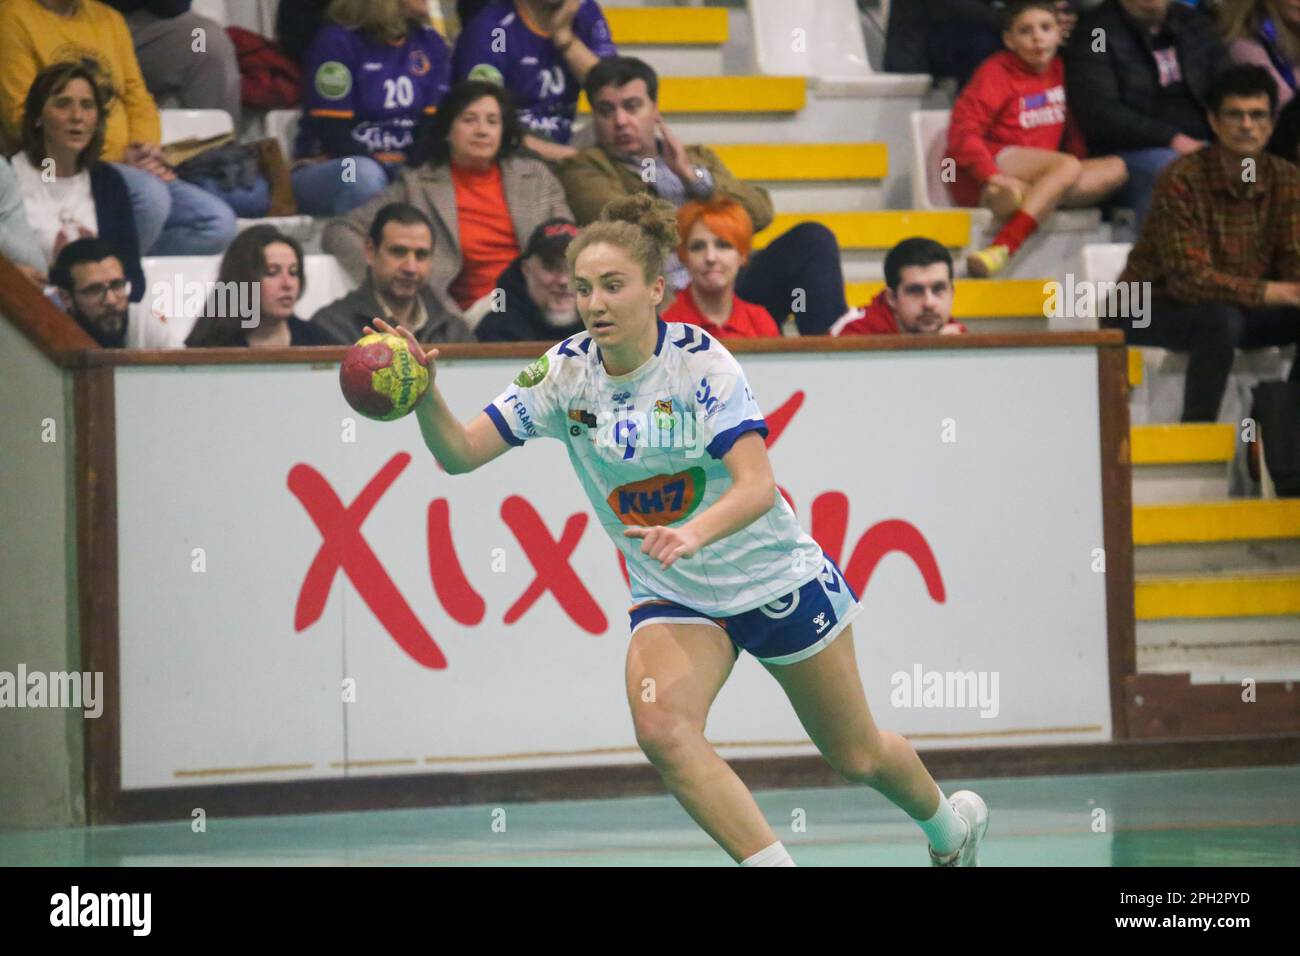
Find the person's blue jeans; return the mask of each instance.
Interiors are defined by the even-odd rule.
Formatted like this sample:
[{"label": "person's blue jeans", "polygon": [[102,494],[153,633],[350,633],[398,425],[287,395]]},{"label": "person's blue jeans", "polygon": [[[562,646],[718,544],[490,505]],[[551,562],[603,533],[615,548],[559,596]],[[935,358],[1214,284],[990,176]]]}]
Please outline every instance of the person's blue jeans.
[{"label": "person's blue jeans", "polygon": [[136,222],[142,255],[203,255],[223,253],[235,237],[237,230],[235,215],[227,203],[197,186],[179,178],[168,183],[145,171],[125,164],[114,163],[127,185]]},{"label": "person's blue jeans", "polygon": [[1143,223],[1150,205],[1156,181],[1162,170],[1181,155],[1176,150],[1166,147],[1156,147],[1117,153],[1125,163],[1128,174],[1128,181],[1124,188],[1115,195],[1111,201],[1114,206],[1132,209],[1136,212],[1138,227]]},{"label": "person's blue jeans", "polygon": [[[302,167],[292,172],[291,179],[296,202],[300,212],[314,216],[340,216],[363,204],[384,190],[390,184],[384,165],[368,157],[356,156],[324,161]],[[355,162],[354,174],[343,180],[346,162]]]}]

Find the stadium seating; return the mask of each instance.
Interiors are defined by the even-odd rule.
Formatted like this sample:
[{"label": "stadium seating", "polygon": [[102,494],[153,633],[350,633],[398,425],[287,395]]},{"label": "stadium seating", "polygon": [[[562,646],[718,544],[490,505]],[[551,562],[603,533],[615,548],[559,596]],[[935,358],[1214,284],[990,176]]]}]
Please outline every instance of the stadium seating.
[{"label": "stadium seating", "polygon": [[[1018,278],[1042,274],[1053,274],[1062,262],[1071,260],[1080,254],[1084,245],[1108,242],[1112,232],[1102,221],[1100,211],[1096,209],[1060,210],[1053,214],[1027,242],[1010,266],[1008,274]],[[949,196],[943,178],[947,153],[947,131],[950,112],[946,110],[914,111],[910,116],[912,204],[919,209],[956,209]],[[991,241],[997,230],[992,213],[984,209],[971,209],[970,213],[981,245]]]},{"label": "stadium seating", "polygon": [[160,113],[161,133],[162,143],[168,144],[188,139],[205,139],[210,137],[234,132],[233,118],[226,111],[215,109],[195,110],[173,109],[161,109]]},{"label": "stadium seating", "polygon": [[[185,286],[190,283],[216,282],[221,256],[148,257],[142,260],[146,283],[146,293],[139,311],[141,321],[162,327],[160,319],[152,313],[156,310],[166,315],[165,336],[180,347],[196,320],[197,315],[180,313],[170,306],[178,296],[182,302],[189,298]],[[306,289],[295,310],[298,318],[309,319],[321,307],[347,294],[354,286],[332,255],[305,255]]]},{"label": "stadium seating", "polygon": [[[1144,368],[1142,385],[1134,391],[1130,405],[1131,418],[1136,423],[1176,422],[1180,419],[1187,362],[1187,354],[1146,347],[1140,349]],[[1278,347],[1247,351],[1238,351],[1220,413],[1220,422],[1237,422],[1249,412],[1249,389],[1259,382],[1284,377],[1285,355]],[[1112,282],[1118,279],[1127,260],[1130,245],[1112,243],[1086,247],[1081,251],[1077,273],[1079,279],[1091,282]],[[1098,328],[1096,316],[1080,318],[1075,326]]]}]

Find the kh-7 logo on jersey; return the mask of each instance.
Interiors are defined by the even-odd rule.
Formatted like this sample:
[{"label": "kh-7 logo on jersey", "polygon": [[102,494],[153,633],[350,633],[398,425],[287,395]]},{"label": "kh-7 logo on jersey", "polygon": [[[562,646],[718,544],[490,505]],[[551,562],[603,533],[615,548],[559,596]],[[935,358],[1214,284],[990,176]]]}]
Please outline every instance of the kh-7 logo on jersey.
[{"label": "kh-7 logo on jersey", "polygon": [[668,475],[659,475],[621,486],[611,491],[606,500],[613,512],[624,524],[642,526],[659,526],[671,524],[689,516],[699,504],[704,495],[706,476],[703,468],[694,467],[685,471]]}]

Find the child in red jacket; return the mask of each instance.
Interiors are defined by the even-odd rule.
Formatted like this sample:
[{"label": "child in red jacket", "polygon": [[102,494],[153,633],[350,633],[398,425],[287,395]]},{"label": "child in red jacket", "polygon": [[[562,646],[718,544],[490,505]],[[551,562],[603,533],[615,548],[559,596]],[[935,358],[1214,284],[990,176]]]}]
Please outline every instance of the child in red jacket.
[{"label": "child in red jacket", "polygon": [[1003,270],[1022,244],[1057,206],[1082,207],[1095,204],[1126,184],[1126,166],[1118,156],[1087,159],[1083,140],[1066,107],[1063,60],[1056,54],[1063,39],[1055,0],[1018,0],[1008,6],[1002,42],[1008,47],[985,60],[954,104],[948,134],[948,155],[957,165],[956,181],[948,183],[953,200],[963,206],[983,205],[1007,220],[989,247],[968,256],[967,273],[987,278]]}]

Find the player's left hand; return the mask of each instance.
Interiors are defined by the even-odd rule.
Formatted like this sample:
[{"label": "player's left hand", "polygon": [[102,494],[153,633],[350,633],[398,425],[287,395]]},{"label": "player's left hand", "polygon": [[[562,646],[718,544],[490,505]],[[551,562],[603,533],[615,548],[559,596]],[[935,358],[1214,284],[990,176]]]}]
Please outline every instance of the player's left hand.
[{"label": "player's left hand", "polygon": [[700,545],[696,536],[687,529],[662,526],[650,527],[636,526],[624,530],[625,537],[642,538],[641,552],[654,560],[660,561],[661,570],[665,570],[677,560],[692,557],[699,549]]}]

